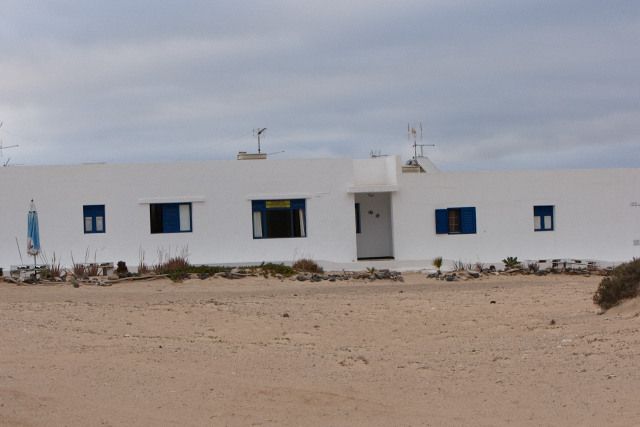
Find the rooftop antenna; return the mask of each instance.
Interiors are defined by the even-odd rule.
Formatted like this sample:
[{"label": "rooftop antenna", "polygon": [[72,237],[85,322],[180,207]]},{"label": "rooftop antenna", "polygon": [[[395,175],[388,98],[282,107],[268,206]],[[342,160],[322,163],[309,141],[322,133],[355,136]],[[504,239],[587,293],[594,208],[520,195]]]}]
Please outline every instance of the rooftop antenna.
[{"label": "rooftop antenna", "polygon": [[0,157],[2,157],[2,150],[6,149],[11,148],[17,147],[18,145],[5,146],[1,145],[3,144],[1,140],[0,142]]},{"label": "rooftop antenna", "polygon": [[11,166],[21,166],[22,164],[11,163],[10,165],[10,163],[11,157],[9,157],[5,163],[3,165],[4,167]]},{"label": "rooftop antenna", "polygon": [[257,136],[258,142],[258,153],[260,153],[261,152],[260,147],[260,138],[263,133],[268,129],[266,128],[261,128],[263,129],[258,128],[253,130],[254,134],[254,136]]},{"label": "rooftop antenna", "polygon": [[[0,139],[0,157],[2,157],[2,150],[6,149],[11,148],[17,147],[19,145],[6,146],[2,146],[3,143]],[[3,123],[4,122],[0,122],[0,127],[2,127]]]},{"label": "rooftop antenna", "polygon": [[[414,141],[413,145],[414,149],[414,160],[417,156],[417,147],[420,147],[420,157],[424,157],[423,152],[423,147],[428,146],[435,146],[435,144],[417,144],[417,136],[418,132],[415,123],[411,127],[411,124],[408,124],[408,141],[410,141],[412,135]],[[420,141],[422,141],[422,125],[420,121],[419,125],[420,137]]]},{"label": "rooftop antenna", "polygon": [[370,158],[374,158],[385,157],[387,156],[387,154],[383,154],[382,155],[381,150],[371,150],[370,153]]}]

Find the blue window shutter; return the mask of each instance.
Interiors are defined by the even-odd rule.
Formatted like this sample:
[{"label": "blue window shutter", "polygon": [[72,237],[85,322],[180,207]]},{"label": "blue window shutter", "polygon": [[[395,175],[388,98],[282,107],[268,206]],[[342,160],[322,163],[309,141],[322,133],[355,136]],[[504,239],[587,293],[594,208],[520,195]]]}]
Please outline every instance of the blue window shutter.
[{"label": "blue window shutter", "polygon": [[476,234],[476,218],[475,207],[467,207],[465,208],[460,208],[461,214],[461,234]]},{"label": "blue window shutter", "polygon": [[180,232],[179,204],[163,204],[163,232],[167,233]]},{"label": "blue window shutter", "polygon": [[446,234],[449,232],[448,217],[448,213],[447,209],[435,209],[436,231],[437,234]]},{"label": "blue window shutter", "polygon": [[[105,209],[104,205],[84,205],[83,208],[83,223],[85,218],[91,218],[91,230],[87,231],[85,223],[85,233],[104,233],[106,225],[105,214]],[[98,217],[102,217],[102,229],[98,231],[97,228],[96,218]]]}]

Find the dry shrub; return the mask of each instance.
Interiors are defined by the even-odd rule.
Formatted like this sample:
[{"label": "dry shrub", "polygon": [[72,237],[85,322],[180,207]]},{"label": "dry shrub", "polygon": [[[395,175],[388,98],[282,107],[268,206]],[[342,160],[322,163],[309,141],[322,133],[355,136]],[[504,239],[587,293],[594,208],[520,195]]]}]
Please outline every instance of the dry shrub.
[{"label": "dry shrub", "polygon": [[323,273],[323,269],[314,261],[310,259],[306,258],[301,258],[294,262],[292,266],[293,269],[299,271],[313,273]]},{"label": "dry shrub", "polygon": [[45,269],[48,276],[53,277],[60,277],[64,271],[64,269],[61,265],[60,259],[56,261],[56,256],[54,251],[52,260],[50,263],[49,261],[44,253],[41,254],[41,258],[46,266]]},{"label": "dry shrub", "polygon": [[165,252],[164,249],[158,249],[158,263],[154,265],[153,270],[157,272],[175,271],[186,270],[190,265],[188,259],[189,255],[187,247],[184,247],[177,255],[171,256],[169,252]]},{"label": "dry shrub", "polygon": [[611,274],[602,280],[593,296],[593,301],[603,309],[608,309],[614,306],[623,300],[638,297],[640,288],[640,258],[635,258],[630,262],[622,264],[612,270]]}]

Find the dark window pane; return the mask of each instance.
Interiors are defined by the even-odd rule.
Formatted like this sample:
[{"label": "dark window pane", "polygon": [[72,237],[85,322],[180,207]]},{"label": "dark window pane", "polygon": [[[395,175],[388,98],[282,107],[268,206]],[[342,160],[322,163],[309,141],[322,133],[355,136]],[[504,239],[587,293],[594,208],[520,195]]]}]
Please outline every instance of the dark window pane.
[{"label": "dark window pane", "polygon": [[266,237],[271,238],[292,237],[292,220],[291,222],[292,211],[287,209],[288,210],[266,210]]}]

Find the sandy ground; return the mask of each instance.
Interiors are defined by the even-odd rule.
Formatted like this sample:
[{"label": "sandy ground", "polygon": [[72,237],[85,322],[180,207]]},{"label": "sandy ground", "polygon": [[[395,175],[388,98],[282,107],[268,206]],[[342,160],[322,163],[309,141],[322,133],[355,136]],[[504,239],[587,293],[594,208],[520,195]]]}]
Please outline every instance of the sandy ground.
[{"label": "sandy ground", "polygon": [[602,277],[550,276],[493,277],[453,283],[437,281],[418,274],[405,275],[405,282],[365,281],[304,283],[263,278],[190,280],[175,284],[165,279],[147,282],[123,282],[110,287],[82,286],[76,290],[69,284],[20,286],[0,282],[0,425],[16,426],[157,425],[480,425],[640,425],[639,303],[634,300],[599,316],[590,298]]}]

